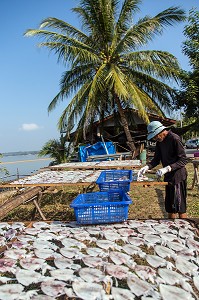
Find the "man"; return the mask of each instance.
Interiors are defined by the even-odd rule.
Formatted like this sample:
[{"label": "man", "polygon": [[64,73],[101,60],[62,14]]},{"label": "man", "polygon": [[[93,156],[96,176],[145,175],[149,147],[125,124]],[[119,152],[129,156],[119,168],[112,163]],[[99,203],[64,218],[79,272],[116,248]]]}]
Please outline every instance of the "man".
[{"label": "man", "polygon": [[147,127],[148,134],[146,139],[156,141],[155,153],[153,158],[149,164],[141,168],[138,173],[138,179],[144,175],[147,171],[153,168],[162,163],[163,168],[159,169],[156,174],[160,179],[164,174],[164,181],[168,182],[165,188],[165,208],[168,214],[168,218],[175,218],[177,212],[180,218],[186,218],[186,207],[187,185],[187,172],[185,167],[187,160],[184,148],[180,138],[178,135],[169,130],[158,121],[152,121]]}]

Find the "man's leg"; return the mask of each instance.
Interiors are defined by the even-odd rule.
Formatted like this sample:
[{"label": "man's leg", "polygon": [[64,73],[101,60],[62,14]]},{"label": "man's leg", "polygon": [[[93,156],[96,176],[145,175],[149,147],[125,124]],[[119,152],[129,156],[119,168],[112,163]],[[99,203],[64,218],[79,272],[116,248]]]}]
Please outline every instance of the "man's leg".
[{"label": "man's leg", "polygon": [[176,217],[175,209],[174,204],[175,198],[174,200],[175,196],[175,190],[174,185],[173,185],[169,183],[166,187],[165,185],[165,209],[168,214],[168,218],[171,219],[175,219]]},{"label": "man's leg", "polygon": [[186,213],[179,213],[179,218],[184,219],[182,218],[187,218]]},{"label": "man's leg", "polygon": [[186,211],[186,205],[187,189],[187,182],[185,179],[184,181],[180,183],[180,196],[181,200],[180,205],[180,209],[178,215],[179,213],[179,218],[183,219],[186,218],[187,218]]},{"label": "man's leg", "polygon": [[171,219],[175,219],[176,218],[176,214],[174,213],[168,213],[168,218]]}]

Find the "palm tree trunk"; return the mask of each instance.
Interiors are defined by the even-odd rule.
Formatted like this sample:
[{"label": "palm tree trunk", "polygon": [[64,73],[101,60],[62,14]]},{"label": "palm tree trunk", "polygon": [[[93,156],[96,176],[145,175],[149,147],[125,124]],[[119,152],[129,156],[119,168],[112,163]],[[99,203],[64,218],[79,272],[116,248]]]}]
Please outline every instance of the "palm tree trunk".
[{"label": "palm tree trunk", "polygon": [[124,111],[122,107],[118,96],[116,95],[115,94],[115,99],[118,109],[119,114],[120,114],[122,126],[123,126],[125,134],[126,134],[127,142],[129,146],[133,156],[134,158],[136,155],[136,148],[130,132],[128,122],[125,115]]}]

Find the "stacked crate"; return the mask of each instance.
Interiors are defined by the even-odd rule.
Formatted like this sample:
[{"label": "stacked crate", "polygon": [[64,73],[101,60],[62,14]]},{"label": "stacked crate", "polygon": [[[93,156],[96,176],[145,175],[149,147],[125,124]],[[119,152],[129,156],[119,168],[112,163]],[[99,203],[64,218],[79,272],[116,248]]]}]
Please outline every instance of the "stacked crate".
[{"label": "stacked crate", "polygon": [[75,216],[78,224],[94,224],[109,223],[122,222],[128,219],[128,206],[133,202],[127,192],[130,190],[130,183],[132,180],[132,170],[109,170],[107,171],[102,171],[96,182],[98,184],[100,192],[95,192],[83,194],[78,195],[73,201],[71,205],[74,209]]}]

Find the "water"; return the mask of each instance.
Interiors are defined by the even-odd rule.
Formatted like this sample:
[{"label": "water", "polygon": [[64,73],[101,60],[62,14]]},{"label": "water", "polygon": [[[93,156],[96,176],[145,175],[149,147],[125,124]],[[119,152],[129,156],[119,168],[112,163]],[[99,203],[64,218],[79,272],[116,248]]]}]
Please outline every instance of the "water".
[{"label": "water", "polygon": [[7,175],[5,175],[4,172],[0,171],[0,181],[4,181],[13,180],[17,178],[21,178],[35,173],[42,168],[47,167],[52,160],[51,158],[38,158],[38,156],[34,154],[29,154],[25,155],[12,155],[0,157],[0,168],[6,168],[6,170],[10,173]]}]

